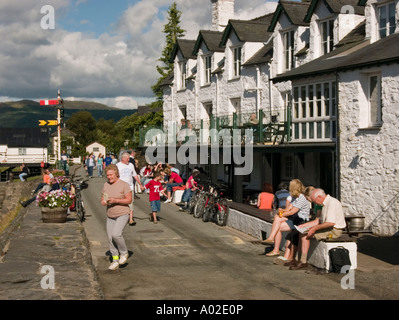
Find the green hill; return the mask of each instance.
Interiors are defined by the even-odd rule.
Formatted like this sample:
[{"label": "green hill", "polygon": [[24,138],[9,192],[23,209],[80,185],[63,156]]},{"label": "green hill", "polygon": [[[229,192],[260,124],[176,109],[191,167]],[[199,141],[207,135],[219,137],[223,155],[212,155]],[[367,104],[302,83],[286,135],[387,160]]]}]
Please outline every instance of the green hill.
[{"label": "green hill", "polygon": [[[30,100],[22,100],[20,101],[4,102],[0,104],[0,127],[6,128],[27,127],[35,127],[39,125],[39,120],[53,120],[57,119],[57,111],[55,107],[51,106],[41,106],[40,103]],[[133,114],[138,111],[136,109],[130,110],[124,110],[110,107],[96,102],[74,101],[64,101],[64,113],[65,121],[74,113],[81,111],[87,111],[91,113],[96,121],[102,118],[108,120],[112,119],[116,122],[122,118]]]}]

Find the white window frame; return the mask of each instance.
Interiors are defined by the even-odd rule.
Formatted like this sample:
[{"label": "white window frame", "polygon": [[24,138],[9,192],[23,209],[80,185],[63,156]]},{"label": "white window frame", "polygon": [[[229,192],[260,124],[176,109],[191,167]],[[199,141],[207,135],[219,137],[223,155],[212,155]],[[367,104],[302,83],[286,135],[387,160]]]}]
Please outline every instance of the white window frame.
[{"label": "white window frame", "polygon": [[321,55],[323,55],[333,51],[334,45],[334,19],[328,19],[319,22],[320,36],[320,49]]},{"label": "white window frame", "polygon": [[186,61],[183,61],[179,62],[179,70],[180,74],[179,81],[179,90],[184,90],[186,89],[186,85],[187,69],[187,63]]},{"label": "white window frame", "polygon": [[337,106],[336,95],[337,86],[335,80],[326,80],[321,82],[300,84],[293,86],[292,105],[292,132],[291,136],[293,142],[314,141],[336,141],[337,131],[337,127],[336,110]]},{"label": "white window frame", "polygon": [[242,46],[234,46],[236,47],[232,47],[231,51],[232,55],[232,79],[237,78],[239,78],[241,74],[242,54]]},{"label": "white window frame", "polygon": [[[396,9],[395,6],[395,2],[390,2],[383,4],[376,7],[377,18],[378,34],[378,39],[380,39],[388,36],[394,33],[395,32],[396,24],[396,18],[395,14]],[[381,13],[385,13],[385,21],[384,24],[381,20]],[[393,17],[393,21],[389,19]],[[393,16],[389,15],[393,13]]]},{"label": "white window frame", "polygon": [[203,85],[207,85],[211,83],[211,79],[212,61],[212,57],[211,55],[207,55],[203,57],[204,74],[203,81]]},{"label": "white window frame", "polygon": [[27,149],[25,148],[18,148],[18,154],[19,156],[23,156],[27,155]]},{"label": "white window frame", "polygon": [[[367,97],[368,105],[368,110],[369,116],[368,114],[369,127],[382,127],[382,105],[381,92],[382,88],[381,75],[380,73],[373,73],[368,75],[368,85],[367,83],[368,89]],[[373,94],[371,86],[371,81],[374,77],[376,80],[376,84],[374,93],[376,93],[376,96],[372,96]]]},{"label": "white window frame", "polygon": [[295,30],[289,30],[284,32],[283,31],[282,37],[283,41],[284,59],[284,70],[287,71],[292,69],[295,68],[295,58],[294,54],[295,42]]}]

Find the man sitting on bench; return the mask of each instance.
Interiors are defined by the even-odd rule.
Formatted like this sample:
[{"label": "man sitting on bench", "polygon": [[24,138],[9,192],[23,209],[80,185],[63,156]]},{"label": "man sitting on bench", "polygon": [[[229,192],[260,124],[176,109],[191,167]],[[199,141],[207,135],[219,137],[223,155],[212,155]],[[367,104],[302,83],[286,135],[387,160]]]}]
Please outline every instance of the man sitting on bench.
[{"label": "man sitting on bench", "polygon": [[[315,189],[310,193],[310,197],[313,202],[319,205],[323,205],[322,211],[317,225],[313,225],[311,221],[308,226],[309,227],[308,231],[300,234],[300,240],[301,258],[299,263],[290,267],[290,270],[296,270],[305,269],[308,267],[307,260],[307,256],[310,244],[310,240],[313,236],[318,241],[325,239],[335,239],[340,237],[346,226],[345,218],[340,201],[330,196],[325,194],[324,190],[320,189]],[[308,224],[304,224],[299,227],[306,227]]]}]

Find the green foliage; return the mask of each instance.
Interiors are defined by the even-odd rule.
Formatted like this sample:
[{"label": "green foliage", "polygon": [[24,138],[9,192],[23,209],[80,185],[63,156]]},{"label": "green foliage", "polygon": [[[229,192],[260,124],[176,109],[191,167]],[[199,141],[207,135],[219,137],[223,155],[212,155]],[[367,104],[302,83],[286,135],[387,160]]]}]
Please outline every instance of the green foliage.
[{"label": "green foliage", "polygon": [[74,114],[67,120],[66,124],[67,128],[76,134],[76,140],[82,145],[86,146],[96,141],[96,122],[90,112],[86,111],[82,111]]},{"label": "green foliage", "polygon": [[164,25],[163,33],[165,33],[166,37],[166,42],[162,52],[161,57],[157,60],[163,63],[161,66],[157,66],[156,68],[158,72],[161,76],[158,80],[156,84],[151,87],[153,91],[158,100],[161,100],[163,94],[161,84],[166,77],[173,72],[173,62],[170,62],[170,58],[175,44],[178,38],[184,38],[185,30],[180,27],[180,23],[181,13],[177,8],[176,2],[173,2],[168,11],[168,23]]}]

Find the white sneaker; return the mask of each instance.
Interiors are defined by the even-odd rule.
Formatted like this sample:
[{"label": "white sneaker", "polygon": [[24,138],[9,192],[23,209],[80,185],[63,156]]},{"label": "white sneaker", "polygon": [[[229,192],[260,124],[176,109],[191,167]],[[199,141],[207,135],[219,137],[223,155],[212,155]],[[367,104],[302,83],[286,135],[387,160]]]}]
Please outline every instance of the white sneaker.
[{"label": "white sneaker", "polygon": [[119,265],[124,265],[127,261],[128,257],[129,259],[129,255],[128,253],[120,256]]},{"label": "white sneaker", "polygon": [[164,203],[170,203],[171,201],[171,199],[167,199]]},{"label": "white sneaker", "polygon": [[113,271],[118,269],[119,267],[119,260],[113,260],[113,261],[109,267],[110,268],[108,269]]}]

